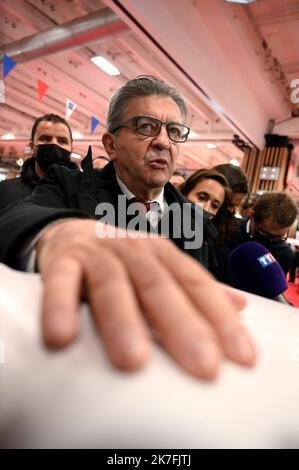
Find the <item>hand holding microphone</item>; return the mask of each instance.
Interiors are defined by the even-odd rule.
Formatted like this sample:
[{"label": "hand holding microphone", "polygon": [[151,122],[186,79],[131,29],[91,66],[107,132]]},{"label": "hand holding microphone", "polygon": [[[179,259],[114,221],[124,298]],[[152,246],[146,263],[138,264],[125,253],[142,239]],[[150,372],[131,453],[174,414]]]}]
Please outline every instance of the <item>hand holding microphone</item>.
[{"label": "hand holding microphone", "polygon": [[279,264],[270,252],[262,245],[254,241],[250,241],[239,246],[230,254],[229,259],[230,268],[232,273],[234,285],[236,288],[290,305],[293,305],[282,295],[287,289],[286,278],[282,269]]}]

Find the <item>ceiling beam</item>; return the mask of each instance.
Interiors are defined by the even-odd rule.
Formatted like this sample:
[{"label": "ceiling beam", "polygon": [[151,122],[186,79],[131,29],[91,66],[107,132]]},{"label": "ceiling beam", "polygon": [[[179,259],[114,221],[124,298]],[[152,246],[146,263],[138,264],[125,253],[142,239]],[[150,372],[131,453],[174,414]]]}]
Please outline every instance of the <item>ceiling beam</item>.
[{"label": "ceiling beam", "polygon": [[120,31],[126,30],[127,26],[108,8],[102,10],[76,19],[68,23],[56,26],[49,29],[6,45],[2,48],[2,52],[14,60],[18,63],[25,62],[63,51],[77,48],[98,40],[99,38],[110,36]]}]

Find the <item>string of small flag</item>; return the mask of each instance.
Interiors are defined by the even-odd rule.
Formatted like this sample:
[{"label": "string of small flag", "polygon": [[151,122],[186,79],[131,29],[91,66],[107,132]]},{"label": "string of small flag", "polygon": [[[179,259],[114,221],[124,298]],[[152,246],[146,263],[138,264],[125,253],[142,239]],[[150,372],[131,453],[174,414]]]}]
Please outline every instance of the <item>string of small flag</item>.
[{"label": "string of small flag", "polygon": [[[2,63],[3,69],[3,78],[0,82],[0,103],[5,103],[5,93],[4,80],[18,63],[12,59],[5,54],[3,54],[3,59]],[[49,87],[46,83],[39,79],[36,81],[37,91],[37,96],[39,100],[43,99],[47,92]],[[65,115],[67,120],[69,119],[77,107],[77,104],[68,98],[66,100]],[[91,116],[91,134],[93,134],[96,128],[101,122],[95,116]]]}]

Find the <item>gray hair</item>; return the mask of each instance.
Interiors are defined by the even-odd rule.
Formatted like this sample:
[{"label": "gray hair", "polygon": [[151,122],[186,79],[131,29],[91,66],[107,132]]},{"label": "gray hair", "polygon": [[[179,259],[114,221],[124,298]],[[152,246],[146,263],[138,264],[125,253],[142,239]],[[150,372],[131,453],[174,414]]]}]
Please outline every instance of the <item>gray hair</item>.
[{"label": "gray hair", "polygon": [[109,133],[121,124],[122,118],[127,105],[133,98],[144,96],[163,96],[172,98],[178,106],[181,112],[183,119],[185,120],[187,116],[187,107],[184,100],[177,90],[156,77],[149,75],[141,75],[129,81],[118,90],[111,98],[109,107],[106,127]]}]

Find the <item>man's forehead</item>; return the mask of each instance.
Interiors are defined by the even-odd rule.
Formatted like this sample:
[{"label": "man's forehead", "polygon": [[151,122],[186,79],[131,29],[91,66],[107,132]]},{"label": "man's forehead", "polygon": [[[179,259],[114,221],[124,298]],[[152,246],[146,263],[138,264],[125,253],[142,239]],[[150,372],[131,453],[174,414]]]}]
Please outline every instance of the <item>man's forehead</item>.
[{"label": "man's forehead", "polygon": [[36,132],[36,135],[40,136],[41,135],[51,135],[60,136],[58,135],[70,137],[70,133],[68,127],[63,123],[57,123],[49,121],[41,121],[38,125]]},{"label": "man's forehead", "polygon": [[135,97],[128,101],[127,105],[124,111],[124,118],[128,119],[135,116],[143,116],[141,115],[156,117],[164,120],[167,116],[167,120],[181,121],[182,118],[180,109],[175,101],[171,97],[167,96],[157,95],[152,96],[145,96]]}]

